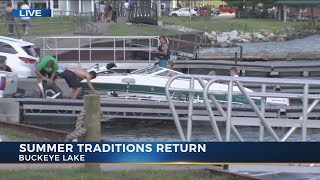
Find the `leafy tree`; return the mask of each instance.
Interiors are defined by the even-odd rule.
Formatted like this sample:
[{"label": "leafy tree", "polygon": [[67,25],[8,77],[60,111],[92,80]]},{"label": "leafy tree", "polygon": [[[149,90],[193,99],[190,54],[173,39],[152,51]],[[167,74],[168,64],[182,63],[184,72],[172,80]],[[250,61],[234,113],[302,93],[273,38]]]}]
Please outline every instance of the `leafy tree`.
[{"label": "leafy tree", "polygon": [[237,7],[241,10],[244,5],[247,6],[249,6],[254,7],[261,3],[262,3],[264,8],[269,8],[273,7],[278,0],[225,0],[225,2],[230,6]]},{"label": "leafy tree", "polygon": [[[305,3],[307,4],[303,4],[291,5],[291,7],[304,8],[302,9],[307,8],[309,8],[311,12],[311,16],[309,18],[308,24],[308,28],[311,30],[315,30],[317,25],[317,21],[314,12],[315,14],[315,8],[320,6],[320,4]],[[310,0],[305,0],[305,2],[309,1]]]},{"label": "leafy tree", "polygon": [[225,0],[225,1],[229,6],[236,7],[238,11],[238,17],[241,16],[239,15],[245,11],[244,7],[252,7],[251,11],[246,11],[249,12],[250,12],[251,15],[255,14],[256,8],[261,2],[263,5],[263,12],[265,12],[261,14],[258,16],[262,17],[265,15],[264,13],[267,12],[267,9],[272,7],[275,6],[275,2],[279,0]]}]

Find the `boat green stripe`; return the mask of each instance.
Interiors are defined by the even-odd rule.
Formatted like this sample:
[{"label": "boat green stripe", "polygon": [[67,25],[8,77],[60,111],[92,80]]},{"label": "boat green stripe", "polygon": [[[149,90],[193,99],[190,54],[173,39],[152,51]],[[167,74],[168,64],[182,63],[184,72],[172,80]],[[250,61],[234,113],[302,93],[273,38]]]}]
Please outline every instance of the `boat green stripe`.
[{"label": "boat green stripe", "polygon": [[[153,87],[141,85],[135,85],[137,84],[133,85],[129,85],[129,92],[132,93],[149,94],[157,95],[161,95],[165,96],[165,88],[163,87]],[[127,85],[125,84],[108,84],[96,83],[92,83],[94,87],[97,91],[109,91],[122,92],[126,92],[127,90]],[[232,102],[235,103],[248,104],[248,103],[244,96],[238,95],[234,96],[233,95]],[[215,95],[215,98],[220,101],[227,101],[227,96],[225,95]],[[85,90],[89,90],[87,83],[81,83],[82,89]],[[204,99],[201,97],[203,97],[202,93],[195,93],[194,97],[197,98],[199,95],[199,99]],[[261,104],[261,100],[254,99],[255,103],[255,104],[259,105]],[[189,94],[186,92],[181,93],[186,96]]]}]

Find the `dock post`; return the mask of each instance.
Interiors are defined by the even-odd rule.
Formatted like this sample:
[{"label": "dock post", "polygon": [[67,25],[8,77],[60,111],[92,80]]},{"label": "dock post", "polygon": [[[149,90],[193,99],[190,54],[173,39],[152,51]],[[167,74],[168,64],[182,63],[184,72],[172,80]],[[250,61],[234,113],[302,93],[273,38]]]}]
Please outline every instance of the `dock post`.
[{"label": "dock post", "polygon": [[[101,140],[101,117],[100,100],[100,96],[96,95],[86,95],[84,98],[84,109],[86,114],[85,115],[85,122],[84,124],[87,130],[85,137],[85,141],[88,142],[100,142]],[[92,171],[100,171],[100,164],[85,164],[85,169]]]},{"label": "dock post", "polygon": [[235,65],[237,65],[238,59],[238,54],[239,53],[235,52]]},{"label": "dock post", "polygon": [[240,46],[240,61],[244,60],[243,59],[243,46]]}]

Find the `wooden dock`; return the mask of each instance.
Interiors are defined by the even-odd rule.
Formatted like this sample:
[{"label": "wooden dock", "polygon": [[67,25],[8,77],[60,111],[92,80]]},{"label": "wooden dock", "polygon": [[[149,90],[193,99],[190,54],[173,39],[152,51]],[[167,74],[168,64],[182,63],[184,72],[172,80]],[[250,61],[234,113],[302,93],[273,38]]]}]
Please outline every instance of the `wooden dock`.
[{"label": "wooden dock", "polygon": [[[15,103],[19,104],[20,122],[26,123],[59,124],[72,124],[75,122],[75,118],[83,109],[84,100],[56,99],[23,98],[2,98],[0,102],[5,103]],[[108,98],[103,98],[101,101],[101,110],[103,113],[103,121],[107,121],[111,119],[122,119],[155,120],[173,120],[171,111],[167,102],[163,102],[143,100],[109,98]],[[301,115],[302,106],[266,106],[265,117],[277,119],[279,126],[285,126],[286,121],[281,118],[289,118],[293,119],[294,123],[299,123],[299,119]],[[256,114],[249,105],[241,105],[233,104],[232,108],[233,110],[232,118],[236,121],[233,122],[238,125],[248,125],[248,123],[259,125],[259,119]],[[197,121],[209,121],[208,114],[204,104],[198,103],[199,104],[194,104],[193,119]],[[181,120],[187,120],[188,114],[188,103],[180,102],[176,102],[175,104],[177,112],[181,118]],[[320,106],[318,106],[308,115],[309,119],[318,119],[320,111]],[[225,122],[225,118],[221,116],[217,109],[213,105],[213,109],[218,121]],[[222,104],[222,108],[226,111],[226,104]],[[319,129],[320,127],[320,120],[319,122]]]},{"label": "wooden dock", "polygon": [[[244,52],[242,55],[242,59],[247,61],[254,60],[299,60],[303,59],[310,60],[319,60],[320,58],[320,52],[266,52],[252,53]],[[229,60],[234,60],[236,59],[235,54],[237,52],[237,56],[240,60],[240,52],[237,51],[230,51],[230,53],[223,53],[203,52],[198,52],[197,55],[198,59],[208,59],[213,60],[211,59],[222,60],[220,59]]]}]

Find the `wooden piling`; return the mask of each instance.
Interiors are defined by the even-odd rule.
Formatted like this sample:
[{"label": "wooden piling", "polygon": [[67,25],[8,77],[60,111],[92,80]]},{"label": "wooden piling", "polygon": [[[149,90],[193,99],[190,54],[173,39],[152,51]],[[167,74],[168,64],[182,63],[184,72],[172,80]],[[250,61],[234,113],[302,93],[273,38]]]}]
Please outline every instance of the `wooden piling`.
[{"label": "wooden piling", "polygon": [[[100,100],[100,96],[96,95],[86,95],[84,98],[85,119],[85,123],[84,123],[87,130],[85,137],[85,141],[90,142],[100,142],[101,140],[101,117]],[[100,171],[100,164],[86,164],[85,167],[87,170],[94,171]]]}]

